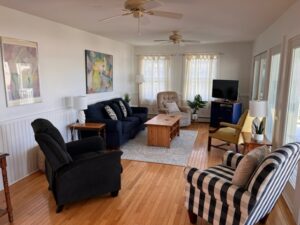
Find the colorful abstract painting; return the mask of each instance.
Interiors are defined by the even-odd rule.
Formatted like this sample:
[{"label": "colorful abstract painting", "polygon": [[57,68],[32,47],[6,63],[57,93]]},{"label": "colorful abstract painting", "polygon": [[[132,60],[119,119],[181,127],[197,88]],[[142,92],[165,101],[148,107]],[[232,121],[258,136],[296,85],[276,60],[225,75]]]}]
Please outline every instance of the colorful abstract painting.
[{"label": "colorful abstract painting", "polygon": [[111,55],[106,54],[88,50],[85,50],[86,70],[86,90],[87,94],[113,91],[113,56]]},{"label": "colorful abstract painting", "polygon": [[14,106],[35,103],[41,101],[38,65],[38,50],[37,43],[33,42],[20,40],[11,38],[7,38],[3,37],[1,40],[2,54],[3,67],[4,77],[5,82],[6,94],[7,106]]}]

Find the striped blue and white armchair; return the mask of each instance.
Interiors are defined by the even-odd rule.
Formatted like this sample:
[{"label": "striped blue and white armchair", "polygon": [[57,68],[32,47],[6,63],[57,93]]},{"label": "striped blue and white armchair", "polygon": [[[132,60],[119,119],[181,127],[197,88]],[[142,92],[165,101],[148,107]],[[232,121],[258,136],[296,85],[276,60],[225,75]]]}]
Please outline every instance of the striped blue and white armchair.
[{"label": "striped blue and white armchair", "polygon": [[246,187],[235,186],[231,182],[234,172],[244,155],[228,151],[225,153],[223,164],[212,167],[202,171],[195,168],[188,167],[185,169],[186,187],[186,200],[185,205],[188,210],[191,223],[197,223],[197,215],[211,224],[216,225],[253,225],[260,221],[264,222],[271,211],[289,179],[300,158],[300,143],[293,143],[284,146],[270,153],[262,162],[250,179]]}]

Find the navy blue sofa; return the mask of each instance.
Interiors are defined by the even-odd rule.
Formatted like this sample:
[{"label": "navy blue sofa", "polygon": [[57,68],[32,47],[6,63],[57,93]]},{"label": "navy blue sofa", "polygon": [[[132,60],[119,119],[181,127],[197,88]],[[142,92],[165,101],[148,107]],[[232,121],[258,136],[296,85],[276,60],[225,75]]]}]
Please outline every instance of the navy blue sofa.
[{"label": "navy blue sofa", "polygon": [[[120,98],[116,98],[110,100],[99,102],[88,106],[88,109],[85,110],[86,122],[100,122],[106,124],[106,144],[107,148],[112,149],[119,149],[122,144],[126,143],[130,139],[134,138],[140,130],[146,129],[144,123],[147,121],[148,109],[144,107],[131,107]],[[113,120],[109,117],[104,108],[107,105],[111,106],[116,113],[119,120]],[[119,106],[118,102],[121,100],[123,102],[126,108],[129,115],[125,119],[122,113],[120,108],[115,106]],[[95,135],[95,133],[89,132],[85,132],[81,135],[85,137]]]}]

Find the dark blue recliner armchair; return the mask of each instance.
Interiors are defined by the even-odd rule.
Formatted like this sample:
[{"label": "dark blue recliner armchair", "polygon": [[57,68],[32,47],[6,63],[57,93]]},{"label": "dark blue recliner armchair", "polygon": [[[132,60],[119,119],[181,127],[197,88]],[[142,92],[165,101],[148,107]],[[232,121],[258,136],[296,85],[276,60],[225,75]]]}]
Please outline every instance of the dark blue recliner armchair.
[{"label": "dark blue recliner armchair", "polygon": [[49,188],[53,193],[57,206],[56,213],[61,212],[65,204],[72,203],[111,192],[112,197],[116,197],[121,187],[121,171],[122,173],[121,159],[122,151],[105,151],[104,140],[100,137],[92,137],[73,142],[65,143],[63,138],[58,130],[53,126],[51,122],[45,119],[37,119],[31,123],[35,134],[35,138],[39,145],[45,156],[45,174],[49,184]]},{"label": "dark blue recliner armchair", "polygon": [[[107,148],[112,149],[119,149],[121,145],[125,143],[130,139],[134,138],[137,134],[137,133],[145,128],[144,123],[147,121],[148,109],[144,107],[130,107],[120,98],[117,98],[109,100],[100,102],[88,106],[88,108],[85,112],[86,118],[86,122],[100,122],[106,124],[106,144]],[[124,103],[129,114],[126,118],[116,112],[120,119],[116,120],[113,120],[109,117],[104,108],[107,105],[117,105],[120,100]],[[85,137],[94,135],[98,135],[94,132],[82,132],[82,136]]]}]

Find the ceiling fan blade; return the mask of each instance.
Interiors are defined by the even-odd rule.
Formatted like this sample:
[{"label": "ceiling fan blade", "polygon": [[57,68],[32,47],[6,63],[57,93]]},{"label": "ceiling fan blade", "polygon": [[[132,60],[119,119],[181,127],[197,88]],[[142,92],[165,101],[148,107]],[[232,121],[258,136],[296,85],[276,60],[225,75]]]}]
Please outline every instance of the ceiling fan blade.
[{"label": "ceiling fan blade", "polygon": [[143,4],[143,9],[148,10],[150,10],[161,6],[163,5],[159,2],[154,0],[150,0],[148,1]]},{"label": "ceiling fan blade", "polygon": [[169,42],[169,40],[154,40],[154,42]]},{"label": "ceiling fan blade", "polygon": [[179,13],[170,12],[162,11],[153,10],[146,12],[147,14],[155,16],[164,17],[172,19],[180,19],[184,16],[183,15]]},{"label": "ceiling fan blade", "polygon": [[130,15],[134,13],[131,12],[127,12],[129,13],[125,13],[123,14],[110,17],[98,20],[99,22],[103,22],[107,21],[120,17]]},{"label": "ceiling fan blade", "polygon": [[200,41],[196,40],[181,40],[181,42],[188,43],[200,43]]}]

